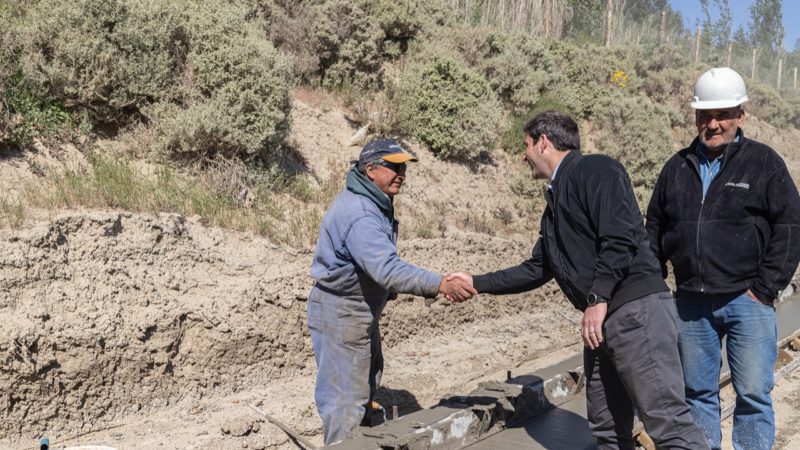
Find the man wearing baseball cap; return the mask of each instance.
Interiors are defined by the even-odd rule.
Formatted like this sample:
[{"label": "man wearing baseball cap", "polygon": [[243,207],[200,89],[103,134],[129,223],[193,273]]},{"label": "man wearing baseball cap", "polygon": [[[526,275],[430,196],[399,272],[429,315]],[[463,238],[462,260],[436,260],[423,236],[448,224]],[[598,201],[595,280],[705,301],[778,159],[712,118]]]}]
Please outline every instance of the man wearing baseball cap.
[{"label": "man wearing baseball cap", "polygon": [[697,137],[690,145],[673,156],[662,169],[647,211],[647,228],[652,248],[661,261],[663,275],[667,275],[666,261],[671,261],[677,287],[676,303],[678,315],[679,347],[684,375],[686,395],[694,421],[703,431],[712,449],[721,449],[719,386],[722,338],[727,336],[726,350],[736,397],[732,442],[736,449],[772,449],[775,433],[770,393],[774,385],[773,370],[777,354],[777,330],[774,303],[779,291],[788,285],[800,260],[800,196],[782,158],[770,147],[745,137],[743,130],[745,114],[743,107],[748,98],[743,78],[730,68],[713,68],[698,79],[691,105],[695,110]]},{"label": "man wearing baseball cap", "polygon": [[418,161],[392,139],[377,139],[366,145],[348,173],[345,187],[332,203],[323,219],[311,268],[311,275],[316,282],[308,298],[307,317],[318,369],[315,396],[318,411],[322,418],[325,444],[329,445],[345,438],[364,420],[366,411],[380,383],[383,367],[379,325],[379,319],[387,299],[399,293],[430,297],[441,293],[457,300],[465,300],[475,293],[474,289],[449,282],[441,275],[427,271],[406,262],[399,257],[396,250],[398,223],[394,215],[393,197],[399,193],[406,178],[407,163]]}]

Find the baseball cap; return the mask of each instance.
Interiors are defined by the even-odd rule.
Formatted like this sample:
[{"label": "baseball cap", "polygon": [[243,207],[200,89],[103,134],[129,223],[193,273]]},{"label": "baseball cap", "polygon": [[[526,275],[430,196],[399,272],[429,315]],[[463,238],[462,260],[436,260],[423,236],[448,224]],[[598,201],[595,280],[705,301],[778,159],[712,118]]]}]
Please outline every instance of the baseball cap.
[{"label": "baseball cap", "polygon": [[361,151],[358,161],[359,166],[382,159],[392,163],[404,163],[410,161],[416,162],[417,158],[407,152],[393,139],[376,139],[365,145]]}]

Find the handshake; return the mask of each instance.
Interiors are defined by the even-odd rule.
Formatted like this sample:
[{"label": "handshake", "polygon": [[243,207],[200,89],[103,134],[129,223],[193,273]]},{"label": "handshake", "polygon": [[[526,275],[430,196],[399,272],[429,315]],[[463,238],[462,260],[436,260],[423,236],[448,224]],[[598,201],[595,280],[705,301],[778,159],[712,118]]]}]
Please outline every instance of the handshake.
[{"label": "handshake", "polygon": [[444,295],[444,297],[453,302],[461,302],[470,299],[479,292],[473,287],[473,279],[470,274],[462,272],[454,272],[443,277],[439,287],[438,293]]}]

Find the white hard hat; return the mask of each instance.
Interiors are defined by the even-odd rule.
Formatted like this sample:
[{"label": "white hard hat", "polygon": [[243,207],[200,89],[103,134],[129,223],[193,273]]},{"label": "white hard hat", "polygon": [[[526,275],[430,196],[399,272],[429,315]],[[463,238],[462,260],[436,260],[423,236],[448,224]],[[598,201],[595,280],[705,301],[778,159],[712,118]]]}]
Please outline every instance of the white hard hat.
[{"label": "white hard hat", "polygon": [[700,76],[695,86],[694,95],[690,106],[695,109],[723,109],[738,106],[749,100],[743,78],[735,71],[727,67],[720,68],[712,68]]}]

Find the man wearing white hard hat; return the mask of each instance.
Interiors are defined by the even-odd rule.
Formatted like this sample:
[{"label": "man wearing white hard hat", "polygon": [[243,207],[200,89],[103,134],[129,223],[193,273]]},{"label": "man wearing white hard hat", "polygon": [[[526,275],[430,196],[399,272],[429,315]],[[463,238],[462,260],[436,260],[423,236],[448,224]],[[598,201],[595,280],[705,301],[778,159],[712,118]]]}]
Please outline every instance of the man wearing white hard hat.
[{"label": "man wearing white hard hat", "polygon": [[788,285],[800,260],[800,196],[782,158],[770,147],[745,137],[743,131],[745,113],[742,105],[749,99],[741,76],[730,68],[714,68],[704,73],[697,81],[691,105],[695,110],[697,137],[690,145],[673,156],[662,169],[647,211],[647,227],[652,247],[661,261],[663,274],[667,275],[666,260],[671,262],[677,287],[679,346],[685,381],[686,395],[694,420],[703,431],[712,449],[721,449],[719,386],[722,338],[727,336],[726,351],[736,398],[733,431],[733,448],[750,450],[771,449],[774,441],[774,416],[770,394],[774,385],[773,370],[777,354],[777,330],[774,303],[779,291]]}]

